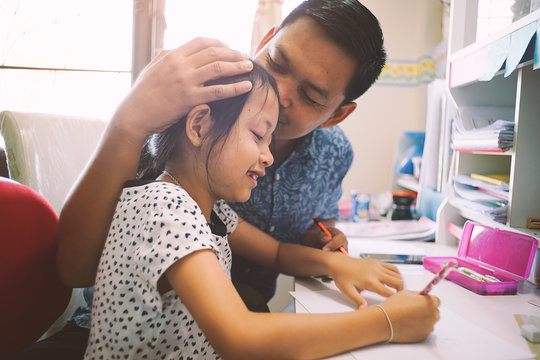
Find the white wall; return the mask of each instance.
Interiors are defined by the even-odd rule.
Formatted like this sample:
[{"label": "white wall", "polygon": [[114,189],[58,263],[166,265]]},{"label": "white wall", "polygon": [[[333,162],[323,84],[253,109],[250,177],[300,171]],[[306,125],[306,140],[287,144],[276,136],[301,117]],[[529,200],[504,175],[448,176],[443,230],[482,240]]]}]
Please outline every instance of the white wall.
[{"label": "white wall", "polygon": [[[357,100],[358,108],[341,125],[352,142],[355,153],[355,158],[352,166],[343,183],[344,196],[348,198],[351,189],[361,189],[373,194],[391,189],[393,160],[400,135],[405,131],[425,131],[426,85],[416,87],[374,86]],[[440,0],[361,0],[379,19],[385,38],[385,45],[389,59],[400,60],[415,60],[421,56],[430,54],[435,47],[442,39],[442,5]]]}]

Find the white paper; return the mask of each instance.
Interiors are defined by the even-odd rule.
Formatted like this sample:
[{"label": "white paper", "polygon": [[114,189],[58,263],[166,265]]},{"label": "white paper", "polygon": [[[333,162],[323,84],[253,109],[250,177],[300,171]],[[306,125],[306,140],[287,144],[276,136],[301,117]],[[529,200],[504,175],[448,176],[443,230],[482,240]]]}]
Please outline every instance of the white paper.
[{"label": "white paper", "polygon": [[[405,360],[428,359],[453,360],[457,359],[464,360],[475,360],[479,359],[502,360],[535,359],[535,355],[515,346],[503,339],[497,337],[489,332],[465,319],[443,306],[440,306],[440,319],[436,324],[433,332],[425,342],[414,344],[382,344],[351,351],[353,358],[361,360],[379,360],[396,359]],[[354,305],[337,290],[331,289],[319,291],[303,291],[291,292],[291,295],[311,313],[334,313],[351,311],[355,309]],[[362,295],[370,305],[380,303],[383,298],[376,294],[363,291]]]},{"label": "white paper", "polygon": [[351,257],[359,258],[361,253],[380,253],[393,254],[416,255],[425,255],[425,249],[413,243],[394,240],[369,240],[352,238],[348,238],[348,245],[349,253]]},{"label": "white paper", "polygon": [[406,220],[384,221],[350,222],[337,222],[336,227],[342,231],[347,237],[364,238],[368,239],[373,238],[392,240],[418,240],[435,235],[436,223],[428,219],[421,220]]}]

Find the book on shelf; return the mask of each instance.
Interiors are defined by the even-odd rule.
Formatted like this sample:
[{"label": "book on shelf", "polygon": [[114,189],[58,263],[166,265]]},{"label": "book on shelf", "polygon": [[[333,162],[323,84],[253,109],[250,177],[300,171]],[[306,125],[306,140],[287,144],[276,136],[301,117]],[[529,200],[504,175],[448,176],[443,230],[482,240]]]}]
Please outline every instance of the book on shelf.
[{"label": "book on shelf", "polygon": [[470,176],[473,179],[479,180],[496,186],[500,186],[507,187],[509,186],[510,178],[510,174],[485,174],[471,173]]},{"label": "book on shelf", "polygon": [[497,185],[475,178],[472,176],[467,176],[462,174],[454,176],[454,181],[459,183],[473,187],[477,190],[482,191],[507,200],[509,192],[509,187],[507,183],[501,182]]}]

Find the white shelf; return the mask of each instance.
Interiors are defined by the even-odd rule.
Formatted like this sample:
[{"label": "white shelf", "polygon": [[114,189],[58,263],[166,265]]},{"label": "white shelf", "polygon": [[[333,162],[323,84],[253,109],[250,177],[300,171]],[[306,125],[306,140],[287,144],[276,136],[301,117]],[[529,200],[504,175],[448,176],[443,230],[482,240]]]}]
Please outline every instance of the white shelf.
[{"label": "white shelf", "polygon": [[530,25],[540,23],[540,10],[526,16],[485,41],[475,43],[467,29],[473,29],[475,25],[475,0],[453,0],[452,7],[450,38],[449,45],[448,88],[458,108],[493,107],[509,108],[514,114],[514,145],[512,150],[503,153],[481,152],[454,152],[454,164],[448,173],[468,175],[472,172],[481,173],[510,173],[510,183],[507,222],[503,224],[498,223],[484,215],[462,206],[453,200],[452,186],[447,187],[445,193],[447,197],[439,210],[437,219],[438,225],[436,241],[445,244],[455,244],[456,238],[448,232],[448,224],[462,226],[466,220],[471,220],[489,226],[526,233],[540,239],[540,231],[526,229],[527,217],[540,217],[540,192],[537,187],[540,182],[540,69],[533,70],[533,59],[530,53],[531,43],[527,46],[528,52],[522,45],[520,54],[521,61],[512,73],[505,77],[504,68],[496,70],[490,80],[481,80],[486,73],[486,65],[492,60],[493,50],[501,39],[507,39],[517,32],[523,33],[522,29],[531,29]]},{"label": "white shelf", "polygon": [[397,179],[397,184],[402,187],[408,190],[411,190],[418,193],[420,191],[420,187],[418,179],[412,175],[402,174],[404,175],[399,175]]}]

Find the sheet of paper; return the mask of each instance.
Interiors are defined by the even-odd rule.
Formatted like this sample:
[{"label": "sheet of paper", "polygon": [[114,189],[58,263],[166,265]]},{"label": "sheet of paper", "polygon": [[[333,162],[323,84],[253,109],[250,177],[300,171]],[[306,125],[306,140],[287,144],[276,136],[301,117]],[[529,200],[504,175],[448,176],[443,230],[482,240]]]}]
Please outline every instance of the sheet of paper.
[{"label": "sheet of paper", "polygon": [[510,35],[509,35],[497,40],[490,45],[489,53],[485,67],[485,72],[483,76],[478,80],[483,81],[487,81],[491,80],[501,67],[506,59],[510,50]]},{"label": "sheet of paper", "polygon": [[395,240],[374,240],[349,238],[348,241],[349,254],[353,257],[360,257],[360,253],[378,253],[395,254],[418,255],[425,255],[425,250],[417,245],[413,243]]},{"label": "sheet of paper", "polygon": [[[456,359],[467,360],[487,359],[494,360],[505,360],[534,359],[535,355],[523,350],[492,334],[441,305],[440,310],[441,318],[437,323],[433,332],[425,342],[417,344],[382,344],[352,351],[350,352],[355,359],[370,360],[398,359],[403,360],[429,359],[452,360]],[[345,312],[354,310],[354,305],[349,301],[336,289],[317,291],[303,291],[291,292],[292,296],[298,301],[311,313]],[[376,294],[366,292],[362,294],[370,304],[380,303],[383,298]]]},{"label": "sheet of paper", "polygon": [[[535,46],[534,60],[533,69],[536,70],[539,68],[540,68],[540,41],[537,40]],[[540,20],[537,20],[536,23],[537,28],[536,33],[537,39],[540,38]]]},{"label": "sheet of paper", "polygon": [[529,43],[537,30],[537,23],[532,23],[512,33],[511,36],[510,48],[508,57],[506,60],[505,77],[509,76],[517,67],[526,50]]}]

